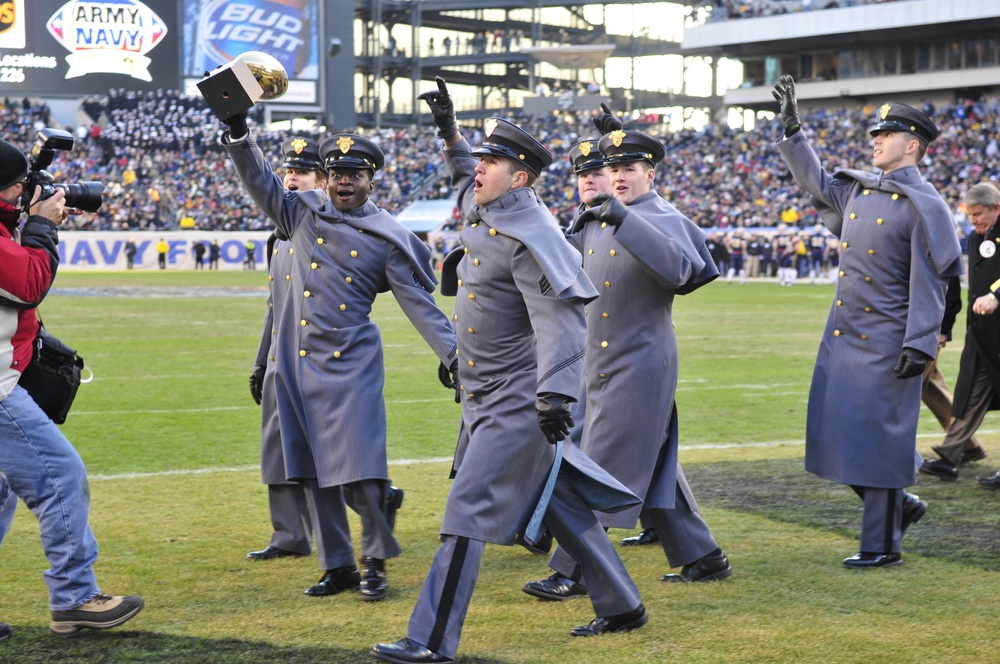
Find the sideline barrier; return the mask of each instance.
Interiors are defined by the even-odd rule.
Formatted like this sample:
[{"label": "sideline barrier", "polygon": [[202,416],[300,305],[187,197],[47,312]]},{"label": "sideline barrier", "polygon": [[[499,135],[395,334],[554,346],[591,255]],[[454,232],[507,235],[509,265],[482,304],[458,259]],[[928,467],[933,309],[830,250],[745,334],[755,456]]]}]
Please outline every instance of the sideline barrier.
[{"label": "sideline barrier", "polygon": [[59,271],[87,271],[126,270],[125,245],[129,238],[133,239],[137,249],[134,261],[134,270],[158,270],[157,244],[161,238],[168,244],[167,270],[195,270],[195,262],[192,248],[195,242],[202,241],[206,246],[203,262],[204,269],[208,269],[209,244],[214,240],[218,241],[220,249],[219,270],[245,270],[246,244],[250,240],[255,244],[254,256],[257,269],[266,269],[264,254],[269,231],[178,231],[160,232],[138,231],[60,231],[58,249],[60,257]]}]

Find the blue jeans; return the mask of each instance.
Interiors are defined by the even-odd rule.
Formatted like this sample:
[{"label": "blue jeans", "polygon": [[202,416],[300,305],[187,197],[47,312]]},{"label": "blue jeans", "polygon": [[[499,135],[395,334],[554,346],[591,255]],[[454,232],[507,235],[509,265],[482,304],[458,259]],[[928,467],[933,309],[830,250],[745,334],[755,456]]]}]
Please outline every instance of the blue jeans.
[{"label": "blue jeans", "polygon": [[44,574],[49,590],[51,610],[68,610],[85,603],[100,592],[93,569],[98,553],[97,544],[88,522],[90,494],[85,467],[79,455],[55,424],[46,416],[22,387],[16,386],[11,394],[0,403],[0,545],[13,516],[13,508],[9,503],[19,497],[38,518],[43,549],[51,567]]}]

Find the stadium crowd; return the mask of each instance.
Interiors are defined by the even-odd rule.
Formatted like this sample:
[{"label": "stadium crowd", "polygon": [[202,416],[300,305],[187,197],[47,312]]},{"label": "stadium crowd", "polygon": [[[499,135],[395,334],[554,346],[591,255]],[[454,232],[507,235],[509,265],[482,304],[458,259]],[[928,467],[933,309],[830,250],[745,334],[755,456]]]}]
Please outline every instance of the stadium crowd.
[{"label": "stadium crowd", "polygon": [[[50,169],[58,182],[96,180],[105,184],[105,204],[97,214],[78,217],[76,230],[166,230],[185,228],[204,230],[267,230],[270,225],[241,187],[217,140],[222,128],[201,99],[170,91],[142,93],[113,90],[106,96],[85,99],[80,109],[94,122],[92,128],[76,128],[77,144],[73,151],[59,154]],[[781,131],[775,121],[760,121],[752,131],[718,126],[669,133],[664,124],[635,121],[631,126],[661,138],[669,156],[657,171],[655,187],[701,227],[720,229],[785,226],[811,229],[818,221],[814,208],[792,181],[772,144]],[[963,222],[960,197],[973,183],[1000,178],[1000,102],[962,102],[929,111],[942,132],[920,167]],[[452,193],[431,127],[361,131],[381,146],[387,157],[387,167],[376,178],[376,202],[394,214],[416,199],[448,198]],[[559,219],[569,220],[578,203],[574,177],[565,156],[571,144],[594,134],[589,117],[571,117],[565,114],[535,118],[511,117],[537,135],[557,159],[536,183],[536,189]],[[822,159],[839,167],[870,169],[870,160],[854,154],[848,146],[861,139],[875,109],[861,106],[825,110],[802,118]],[[14,144],[31,145],[36,131],[54,122],[44,102],[4,100],[0,118],[5,134]],[[288,132],[268,130],[256,123],[254,135],[276,166],[280,163],[279,147]],[[479,139],[476,127],[465,127],[473,143]]]}]

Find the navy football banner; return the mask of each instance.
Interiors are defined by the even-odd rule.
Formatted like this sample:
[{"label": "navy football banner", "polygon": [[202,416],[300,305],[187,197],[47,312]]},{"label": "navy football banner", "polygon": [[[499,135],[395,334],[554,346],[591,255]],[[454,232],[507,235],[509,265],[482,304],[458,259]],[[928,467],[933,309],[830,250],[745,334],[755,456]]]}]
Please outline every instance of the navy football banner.
[{"label": "navy football banner", "polygon": [[179,83],[179,30],[177,4],[169,0],[104,0],[99,2],[80,0],[0,0],[0,95],[45,94],[105,94],[109,89],[122,87],[134,90],[154,90],[158,88],[176,88]]},{"label": "navy football banner", "polygon": [[183,0],[184,20],[184,74],[187,83],[201,79],[208,72],[249,51],[263,51],[275,57],[284,67],[290,80],[288,92],[282,97],[281,102],[315,103],[317,99],[317,83],[319,79],[319,9],[317,0]]}]

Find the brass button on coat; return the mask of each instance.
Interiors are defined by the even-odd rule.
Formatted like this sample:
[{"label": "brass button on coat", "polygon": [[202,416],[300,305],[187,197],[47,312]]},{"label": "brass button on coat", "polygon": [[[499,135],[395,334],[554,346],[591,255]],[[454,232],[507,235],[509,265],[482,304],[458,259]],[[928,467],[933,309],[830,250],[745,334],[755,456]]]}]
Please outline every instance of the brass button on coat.
[{"label": "brass button on coat", "polygon": [[312,270],[313,269],[314,270],[318,268],[318,264],[316,262],[312,262],[310,266]]},{"label": "brass button on coat", "polygon": [[356,257],[358,256],[358,252],[356,250],[352,250],[350,253],[351,257]]},{"label": "brass button on coat", "polygon": [[351,279],[353,278],[349,276],[345,278],[345,282],[348,284],[351,284],[353,280]]},{"label": "brass button on coat", "polygon": [[495,229],[491,228],[489,232],[490,235],[492,236],[496,236],[497,232]]},{"label": "brass button on coat", "polygon": [[299,353],[301,357],[305,357],[307,353],[307,351],[305,350],[300,350]]},{"label": "brass button on coat", "polygon": [[305,290],[307,291],[304,291],[303,296],[307,298],[311,296],[311,292],[309,290]]},{"label": "brass button on coat", "polygon": [[307,321],[304,319],[303,318],[300,322],[300,326],[304,327],[307,325]]},{"label": "brass button on coat", "polygon": [[317,238],[317,244],[321,245],[324,243],[324,239],[322,237],[318,237],[320,238]]},{"label": "brass button on coat", "polygon": [[334,351],[333,356],[334,358],[339,359],[341,356],[341,352],[339,351]]},{"label": "brass button on coat", "polygon": [[341,304],[339,307],[340,311],[345,311],[347,307],[346,304]]}]

